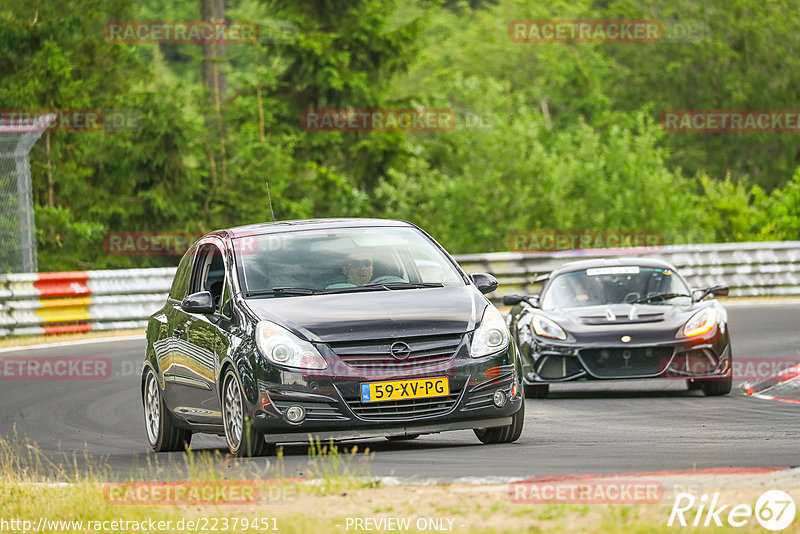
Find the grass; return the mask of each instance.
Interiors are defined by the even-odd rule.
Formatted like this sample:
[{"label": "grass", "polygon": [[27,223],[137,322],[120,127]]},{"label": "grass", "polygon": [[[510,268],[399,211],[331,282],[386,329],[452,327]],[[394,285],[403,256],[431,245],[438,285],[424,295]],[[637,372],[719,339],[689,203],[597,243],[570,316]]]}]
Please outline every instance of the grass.
[{"label": "grass", "polygon": [[[82,530],[114,531],[101,523],[117,520],[143,522],[171,521],[170,531],[178,531],[179,521],[184,521],[182,531],[195,530],[185,525],[187,521],[202,521],[209,530],[216,523],[239,521],[236,531],[264,532],[264,522],[271,528],[274,521],[281,533],[334,532],[355,532],[354,527],[346,528],[348,518],[374,519],[403,518],[410,520],[414,533],[416,519],[452,520],[452,532],[459,534],[485,533],[556,532],[614,533],[717,532],[722,529],[668,528],[669,504],[642,505],[516,504],[509,501],[508,486],[418,485],[383,486],[367,471],[372,452],[354,447],[344,449],[333,442],[309,441],[307,470],[312,480],[301,481],[285,478],[281,452],[276,458],[253,459],[263,477],[246,481],[258,487],[256,503],[142,504],[118,504],[107,497],[106,485],[113,480],[111,472],[101,461],[81,453],[65,453],[55,461],[51,456],[41,453],[36,445],[13,437],[0,439],[0,519],[20,519],[36,526],[42,517],[50,521],[83,521]],[[184,455],[186,477],[181,480],[197,484],[235,483],[219,465],[232,460],[220,451],[187,451]],[[122,482],[134,483],[144,480],[165,480],[157,455],[149,454],[148,471]],[[756,523],[735,530],[739,532],[761,532]],[[74,532],[78,529],[62,526],[44,531]],[[799,532],[797,522],[783,532]],[[252,521],[260,521],[258,530],[252,528]],[[121,532],[135,531],[130,528],[117,528]],[[242,529],[244,519],[250,528]]]}]

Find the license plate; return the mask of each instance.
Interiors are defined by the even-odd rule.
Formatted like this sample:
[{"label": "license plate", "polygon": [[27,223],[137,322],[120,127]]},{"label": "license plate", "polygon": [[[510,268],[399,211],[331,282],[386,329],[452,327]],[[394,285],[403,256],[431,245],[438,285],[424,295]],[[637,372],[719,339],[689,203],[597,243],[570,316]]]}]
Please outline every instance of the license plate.
[{"label": "license plate", "polygon": [[436,397],[449,395],[449,381],[447,377],[432,378],[384,382],[366,383],[361,383],[361,402],[376,402],[409,399],[413,398]]}]

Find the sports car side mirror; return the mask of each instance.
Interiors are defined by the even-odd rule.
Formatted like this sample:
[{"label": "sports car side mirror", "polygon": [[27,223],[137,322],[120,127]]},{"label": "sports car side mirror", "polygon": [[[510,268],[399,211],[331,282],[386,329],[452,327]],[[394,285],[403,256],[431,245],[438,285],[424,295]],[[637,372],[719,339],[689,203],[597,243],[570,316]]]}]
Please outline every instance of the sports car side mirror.
[{"label": "sports car side mirror", "polygon": [[539,296],[526,296],[513,294],[511,295],[507,295],[503,297],[503,304],[513,306],[518,304],[522,302],[526,302],[533,307],[538,307]]},{"label": "sports car side mirror", "polygon": [[699,289],[693,291],[694,300],[698,302],[710,295],[723,297],[729,295],[729,290],[728,286],[718,285],[707,288]]},{"label": "sports car side mirror", "polygon": [[475,273],[470,276],[473,282],[481,293],[486,294],[494,291],[499,287],[499,283],[495,277],[486,273]]},{"label": "sports car side mirror", "polygon": [[729,295],[729,286],[718,285],[711,288],[710,291],[714,296],[721,297],[725,297]]},{"label": "sports car side mirror", "polygon": [[213,314],[215,309],[212,296],[209,291],[202,291],[200,292],[194,293],[184,298],[181,304],[181,308],[188,313],[205,314]]}]

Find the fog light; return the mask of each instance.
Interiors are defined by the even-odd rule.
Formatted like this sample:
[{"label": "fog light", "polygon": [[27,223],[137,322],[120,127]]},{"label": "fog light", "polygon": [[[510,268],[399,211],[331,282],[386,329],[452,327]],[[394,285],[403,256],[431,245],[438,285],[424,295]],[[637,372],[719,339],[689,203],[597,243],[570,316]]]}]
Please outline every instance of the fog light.
[{"label": "fog light", "polygon": [[506,393],[502,390],[497,390],[494,394],[493,399],[494,405],[498,407],[504,406],[507,402],[507,397]]},{"label": "fog light", "polygon": [[304,408],[300,406],[291,406],[286,410],[285,415],[288,421],[293,423],[297,423],[301,421],[305,418],[306,413]]}]

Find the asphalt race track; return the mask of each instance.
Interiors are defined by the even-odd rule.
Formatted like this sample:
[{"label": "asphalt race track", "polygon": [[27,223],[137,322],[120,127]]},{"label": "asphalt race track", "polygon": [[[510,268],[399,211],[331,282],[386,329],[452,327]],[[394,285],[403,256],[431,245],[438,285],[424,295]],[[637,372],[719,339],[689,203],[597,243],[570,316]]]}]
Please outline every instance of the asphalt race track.
[{"label": "asphalt race track", "polygon": [[[469,430],[422,437],[412,442],[390,442],[380,439],[349,442],[347,446],[369,447],[374,455],[351,466],[363,474],[449,480],[465,477],[524,477],[552,474],[633,472],[728,467],[800,466],[800,405],[746,397],[736,382],[731,396],[705,398],[701,393],[687,391],[683,381],[632,381],[603,384],[577,383],[552,387],[550,399],[527,401],[525,431],[517,444],[483,447]],[[0,380],[0,437],[35,442],[48,464],[66,465],[74,451],[80,465],[87,461],[110,468],[112,475],[125,478],[159,467],[158,476],[173,476],[185,469],[186,453],[154,454],[146,442],[139,388],[139,371],[144,348],[144,338],[3,352],[0,358],[19,356],[34,357],[96,356],[112,359],[112,376],[104,380]],[[800,301],[733,302],[728,306],[734,359],[757,359],[800,358]],[[257,475],[270,476],[276,457],[235,461],[227,457],[223,439],[212,436],[194,436],[192,449],[213,452],[211,458],[219,470],[247,470]],[[284,447],[284,472],[286,476],[310,476],[308,446],[296,445]]]}]

